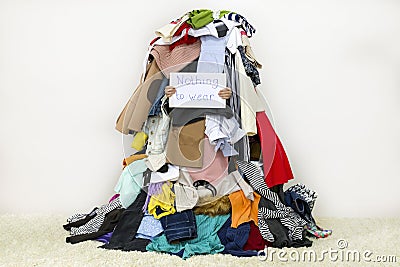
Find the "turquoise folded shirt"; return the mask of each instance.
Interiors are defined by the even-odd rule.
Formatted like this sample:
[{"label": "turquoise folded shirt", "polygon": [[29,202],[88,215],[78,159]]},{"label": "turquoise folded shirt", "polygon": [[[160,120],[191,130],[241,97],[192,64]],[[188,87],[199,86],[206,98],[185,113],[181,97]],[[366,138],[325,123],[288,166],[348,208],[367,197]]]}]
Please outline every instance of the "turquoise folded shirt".
[{"label": "turquoise folded shirt", "polygon": [[126,166],[122,172],[118,182],[114,189],[115,192],[120,194],[120,200],[123,207],[126,208],[130,206],[135,200],[139,194],[141,189],[143,186],[143,173],[146,171],[147,167],[145,163],[144,159],[140,160],[137,160]]},{"label": "turquoise folded shirt", "polygon": [[231,215],[224,215],[212,217],[205,215],[195,215],[196,219],[197,233],[197,238],[185,241],[175,244],[170,244],[167,240],[165,234],[155,238],[151,243],[147,245],[146,250],[151,251],[166,252],[177,253],[183,249],[184,249],[183,257],[181,258],[186,259],[197,254],[215,254],[223,251],[225,247],[221,243],[217,233],[230,216]]}]

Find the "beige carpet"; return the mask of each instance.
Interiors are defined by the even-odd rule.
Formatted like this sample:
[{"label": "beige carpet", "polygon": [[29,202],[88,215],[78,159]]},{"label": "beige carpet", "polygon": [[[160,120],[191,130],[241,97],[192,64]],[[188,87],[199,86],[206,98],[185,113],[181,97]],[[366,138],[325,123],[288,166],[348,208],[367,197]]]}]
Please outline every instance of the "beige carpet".
[{"label": "beige carpet", "polygon": [[[205,266],[400,266],[400,228],[400,218],[353,219],[339,218],[321,218],[317,220],[321,226],[334,229],[333,235],[329,238],[316,240],[311,248],[287,249],[280,250],[274,249],[268,250],[269,258],[263,261],[257,257],[247,258],[240,258],[222,254],[202,256],[196,256],[184,261],[178,257],[155,253],[150,253],[111,251],[97,248],[101,243],[94,241],[89,241],[73,245],[65,243],[65,238],[68,234],[62,227],[67,216],[31,215],[27,216],[5,215],[0,215],[0,266],[147,266],[194,266],[198,267]],[[360,253],[360,261],[355,263],[353,261],[357,253]],[[313,257],[309,260],[308,255],[314,256],[313,250],[318,259],[315,263]],[[348,246],[343,249],[338,249],[338,239],[342,239],[339,246]],[[364,260],[365,254],[371,260],[369,263]],[[377,263],[377,259],[385,260],[387,263]],[[396,262],[392,261],[391,255],[397,256]],[[320,261],[322,255],[326,255],[324,259]],[[281,255],[281,260],[277,257]],[[377,256],[387,256],[379,258]]]}]

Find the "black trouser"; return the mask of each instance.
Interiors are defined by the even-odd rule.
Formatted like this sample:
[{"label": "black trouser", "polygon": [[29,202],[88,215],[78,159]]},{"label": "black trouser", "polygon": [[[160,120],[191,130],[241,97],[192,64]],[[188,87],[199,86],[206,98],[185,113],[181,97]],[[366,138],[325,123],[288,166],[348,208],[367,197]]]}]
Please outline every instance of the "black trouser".
[{"label": "black trouser", "polygon": [[142,239],[135,239],[135,236],[143,218],[144,214],[142,209],[146,199],[147,195],[145,191],[141,190],[135,201],[124,211],[118,223],[115,228],[112,236],[109,243],[101,246],[102,248],[111,249],[134,250],[138,250],[143,251],[143,245],[144,247],[149,243],[140,241]]}]

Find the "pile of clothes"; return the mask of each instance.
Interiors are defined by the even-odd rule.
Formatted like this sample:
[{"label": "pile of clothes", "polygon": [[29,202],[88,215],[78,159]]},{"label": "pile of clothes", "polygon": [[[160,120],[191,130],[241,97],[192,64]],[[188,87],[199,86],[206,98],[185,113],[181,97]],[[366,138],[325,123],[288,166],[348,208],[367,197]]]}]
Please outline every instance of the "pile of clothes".
[{"label": "pile of clothes", "polygon": [[[318,226],[311,214],[318,194],[300,183],[283,191],[283,185],[294,178],[286,153],[265,112],[265,104],[257,88],[260,83],[259,70],[262,66],[255,56],[249,40],[257,30],[241,15],[232,11],[193,10],[157,30],[155,39],[150,42],[143,66],[143,73],[139,83],[116,121],[116,129],[126,135],[132,136],[132,147],[136,152],[123,159],[123,169],[114,189],[115,193],[108,203],[95,208],[87,213],[74,214],[63,227],[71,233],[66,241],[72,244],[88,240],[96,240],[104,243],[101,248],[129,251],[155,251],[178,255],[185,259],[193,255],[223,253],[239,256],[255,256],[268,245],[277,248],[311,246],[312,242],[307,236],[322,238],[333,233]],[[165,91],[170,82],[170,73],[222,73],[226,75],[226,86],[232,93],[224,108],[183,108],[170,106]]]}]

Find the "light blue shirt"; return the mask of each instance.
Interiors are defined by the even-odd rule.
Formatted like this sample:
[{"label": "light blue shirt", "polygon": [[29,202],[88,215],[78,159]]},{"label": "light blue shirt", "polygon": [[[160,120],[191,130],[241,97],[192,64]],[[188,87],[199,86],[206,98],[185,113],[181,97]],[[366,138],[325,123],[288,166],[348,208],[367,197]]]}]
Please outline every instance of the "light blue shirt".
[{"label": "light blue shirt", "polygon": [[228,38],[228,33],[227,36],[219,38],[210,35],[202,36],[200,37],[201,41],[201,49],[199,58],[197,66],[197,73],[223,73],[225,61],[225,50]]},{"label": "light blue shirt", "polygon": [[153,215],[146,213],[145,213],[143,218],[137,231],[136,238],[141,238],[153,240],[154,238],[155,237],[159,235],[163,232],[163,228],[161,222],[157,219],[155,219]]}]

